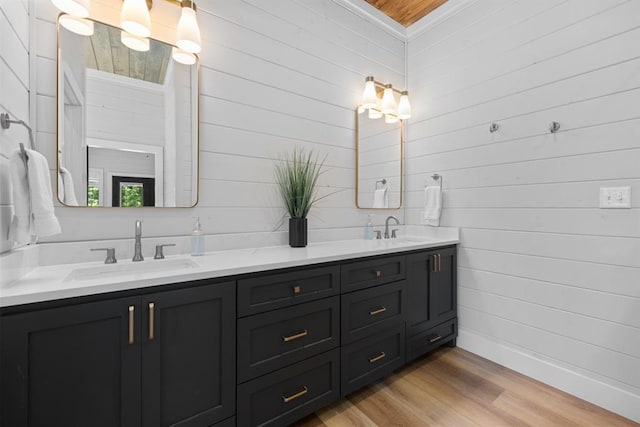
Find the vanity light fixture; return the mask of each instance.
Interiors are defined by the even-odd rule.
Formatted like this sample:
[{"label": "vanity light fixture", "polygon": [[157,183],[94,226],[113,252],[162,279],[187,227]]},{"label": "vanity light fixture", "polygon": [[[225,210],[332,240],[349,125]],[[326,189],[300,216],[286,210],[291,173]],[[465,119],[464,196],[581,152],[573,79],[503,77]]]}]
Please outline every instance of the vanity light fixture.
[{"label": "vanity light fixture", "polygon": [[[150,46],[151,27],[150,10],[153,4],[153,0],[124,0],[120,12],[121,40],[123,44],[133,50],[145,52],[149,50]],[[191,65],[196,62],[195,54],[202,50],[201,36],[196,14],[196,4],[191,0],[164,0],[181,8],[181,15],[177,24],[176,33],[176,42],[177,48],[172,49],[172,58],[181,64]],[[84,18],[89,18],[89,0],[51,0],[54,5],[64,13],[59,20],[60,24],[69,30],[77,34],[88,36],[93,35],[93,21]],[[375,88],[373,90],[375,98]]]},{"label": "vanity light fixture", "polygon": [[123,30],[121,32],[121,42],[126,46],[133,50],[143,52],[149,51],[150,47],[150,40],[145,37],[140,37],[127,32]]},{"label": "vanity light fixture", "polygon": [[65,13],[60,16],[60,24],[68,30],[80,35],[89,36],[93,34],[93,22],[85,18],[89,18],[89,0],[52,0],[53,5],[63,12]]},{"label": "vanity light fixture", "polygon": [[[411,117],[411,107],[408,95],[408,91],[400,91],[396,89],[390,84],[386,84],[376,81],[373,76],[367,76],[365,80],[365,87],[363,93],[361,105],[363,108],[368,109],[369,118],[374,119],[381,118],[384,114],[386,123],[395,123],[399,120],[405,120]],[[400,95],[399,101],[396,105],[396,101],[394,92]]]},{"label": "vanity light fixture", "polygon": [[120,17],[120,25],[123,30],[132,35],[140,37],[149,37],[151,34],[150,6],[148,6],[145,0],[124,0],[121,8]]},{"label": "vanity light fixture", "polygon": [[94,25],[93,21],[84,18],[69,14],[62,14],[59,19],[59,23],[65,28],[70,31],[79,35],[86,36],[91,36],[94,31]]}]

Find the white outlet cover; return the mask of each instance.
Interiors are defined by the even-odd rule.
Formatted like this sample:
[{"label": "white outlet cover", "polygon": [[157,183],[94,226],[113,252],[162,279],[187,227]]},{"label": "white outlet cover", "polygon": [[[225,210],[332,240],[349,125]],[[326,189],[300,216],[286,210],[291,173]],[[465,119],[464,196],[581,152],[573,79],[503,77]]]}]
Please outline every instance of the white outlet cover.
[{"label": "white outlet cover", "polygon": [[631,186],[625,187],[610,187],[600,188],[600,208],[607,209],[624,209],[631,208]]}]

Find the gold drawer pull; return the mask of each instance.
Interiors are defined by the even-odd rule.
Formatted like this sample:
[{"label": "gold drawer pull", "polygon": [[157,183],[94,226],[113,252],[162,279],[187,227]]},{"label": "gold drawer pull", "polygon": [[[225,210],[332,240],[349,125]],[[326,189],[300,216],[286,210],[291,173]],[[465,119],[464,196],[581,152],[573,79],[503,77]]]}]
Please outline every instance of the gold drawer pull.
[{"label": "gold drawer pull", "polygon": [[432,343],[437,341],[443,338],[439,335],[435,337],[430,339],[429,342]]},{"label": "gold drawer pull", "polygon": [[382,313],[386,311],[387,310],[386,307],[382,306],[382,307],[376,310],[373,310],[369,312],[371,316],[374,316]]},{"label": "gold drawer pull", "polygon": [[128,344],[134,344],[134,313],[135,307],[132,305],[128,307],[129,316],[128,335]]},{"label": "gold drawer pull", "polygon": [[305,328],[302,332],[289,336],[283,336],[282,339],[285,342],[289,342],[294,340],[299,339],[308,335],[308,332]]},{"label": "gold drawer pull", "polygon": [[301,291],[301,287],[300,285],[297,285],[293,286],[293,293],[295,294],[299,294]]},{"label": "gold drawer pull", "polygon": [[376,278],[380,278],[382,276],[382,272],[379,270],[375,270],[374,273],[376,277]]},{"label": "gold drawer pull", "polygon": [[292,395],[288,396],[282,396],[282,399],[284,403],[288,403],[308,393],[308,389],[305,385],[302,390]]},{"label": "gold drawer pull", "polygon": [[386,353],[385,352],[381,352],[380,354],[369,358],[369,363],[373,364],[374,363],[386,357]]},{"label": "gold drawer pull", "polygon": [[155,305],[152,301],[148,304],[149,312],[149,330],[148,332],[149,340],[153,340],[154,338],[154,329]]}]

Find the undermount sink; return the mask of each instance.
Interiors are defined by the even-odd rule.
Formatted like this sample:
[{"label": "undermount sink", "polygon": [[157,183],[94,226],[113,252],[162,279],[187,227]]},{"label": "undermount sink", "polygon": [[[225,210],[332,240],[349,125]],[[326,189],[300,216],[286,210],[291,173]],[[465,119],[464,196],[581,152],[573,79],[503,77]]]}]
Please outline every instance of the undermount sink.
[{"label": "undermount sink", "polygon": [[174,259],[172,260],[152,260],[143,262],[123,264],[107,264],[95,267],[79,268],[74,270],[65,277],[64,282],[75,281],[93,280],[128,275],[137,276],[143,274],[152,274],[160,272],[165,272],[173,270],[180,270],[200,267],[197,263],[190,259]]},{"label": "undermount sink", "polygon": [[391,243],[405,244],[416,243],[423,243],[431,241],[432,239],[428,237],[416,236],[399,236],[399,237],[391,239],[386,240]]}]

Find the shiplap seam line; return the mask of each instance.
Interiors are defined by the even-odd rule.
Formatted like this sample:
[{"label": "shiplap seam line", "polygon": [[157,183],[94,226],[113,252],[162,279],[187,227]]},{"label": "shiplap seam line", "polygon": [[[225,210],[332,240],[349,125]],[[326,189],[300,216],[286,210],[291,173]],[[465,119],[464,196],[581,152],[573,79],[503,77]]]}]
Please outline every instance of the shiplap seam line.
[{"label": "shiplap seam line", "polygon": [[[581,291],[592,292],[604,295],[614,295],[612,296],[627,298],[633,300],[640,300],[640,296],[628,295],[610,291],[605,291],[574,285],[535,278],[511,274],[473,267],[459,265],[458,270],[476,271],[508,277],[512,277],[524,280],[540,282],[548,285],[568,288]],[[589,263],[591,262],[567,259],[562,260]],[[548,257],[552,259],[559,259],[557,258]],[[481,250],[483,249],[478,249],[472,248],[475,250]],[[523,256],[526,254],[516,254]],[[609,264],[601,264],[604,265],[611,265]],[[611,321],[606,319],[604,320]]]},{"label": "shiplap seam line", "polygon": [[[611,266],[633,270],[637,270],[640,275],[640,267],[638,267],[601,262],[589,261],[553,256],[547,256],[509,251],[503,251],[485,248],[478,248],[466,246],[461,242],[458,247],[461,249],[469,249],[476,251],[494,254],[500,254],[517,255],[517,256],[534,258],[544,260],[554,260],[567,261],[585,264],[594,265]],[[512,231],[520,233],[527,233],[547,235],[566,236],[576,236],[576,234],[568,233],[546,232],[524,231],[517,230],[519,231],[500,229],[486,229],[475,227],[466,227],[464,228],[488,231]],[[595,235],[597,237],[623,239],[640,239],[640,238],[636,237],[601,236]],[[467,268],[490,272],[498,274],[504,274],[496,271],[479,269],[472,267],[467,267]],[[522,278],[527,278],[527,277],[508,274],[504,275]],[[594,237],[594,235],[590,235],[578,234],[578,236]],[[562,283],[567,286],[573,286],[568,284]],[[628,296],[635,298],[634,296]]]}]

